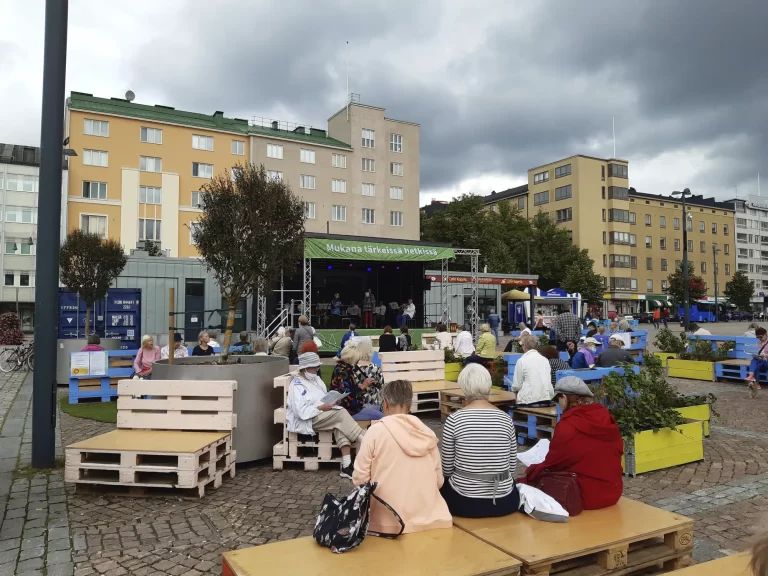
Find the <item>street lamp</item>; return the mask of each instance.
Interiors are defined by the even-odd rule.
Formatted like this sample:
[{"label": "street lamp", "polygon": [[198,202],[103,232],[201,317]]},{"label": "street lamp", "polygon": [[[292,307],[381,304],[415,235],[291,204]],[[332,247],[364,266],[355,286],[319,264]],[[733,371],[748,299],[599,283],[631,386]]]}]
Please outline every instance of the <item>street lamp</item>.
[{"label": "street lamp", "polygon": [[716,243],[713,243],[712,249],[713,255],[714,277],[715,306],[715,321],[719,321],[718,295],[718,283],[717,279],[718,269],[716,257],[717,253],[721,250],[718,248]]},{"label": "street lamp", "polygon": [[687,232],[688,220],[692,220],[692,215],[687,213],[685,198],[691,195],[690,189],[686,188],[682,191],[676,191],[672,192],[672,196],[680,196],[682,200],[682,206],[683,244],[683,285],[684,290],[683,301],[684,308],[683,325],[685,331],[687,332],[689,328],[689,288],[688,265]]},{"label": "street lamp", "polygon": [[[534,286],[529,286],[530,291],[529,300],[529,321],[531,326],[531,330],[535,329],[534,318]],[[530,277],[531,272],[530,255],[530,248],[532,240],[531,238],[526,238],[527,254],[527,273]]]}]

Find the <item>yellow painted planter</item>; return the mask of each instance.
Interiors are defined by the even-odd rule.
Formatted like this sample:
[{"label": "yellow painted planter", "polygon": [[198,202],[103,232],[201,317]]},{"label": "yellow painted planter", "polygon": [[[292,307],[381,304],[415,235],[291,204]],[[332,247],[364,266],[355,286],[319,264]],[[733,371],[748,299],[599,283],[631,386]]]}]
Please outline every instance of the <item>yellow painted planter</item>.
[{"label": "yellow painted planter", "polygon": [[668,370],[667,375],[670,377],[674,377],[709,381],[713,381],[714,377],[714,363],[710,362],[689,360],[683,360],[675,358],[668,358],[667,365]]},{"label": "yellow painted planter", "polygon": [[448,381],[457,382],[460,373],[462,368],[463,367],[461,363],[445,363],[445,379]]},{"label": "yellow painted planter", "polygon": [[709,404],[702,404],[704,405],[691,406],[674,409],[687,419],[692,420],[701,421],[703,424],[704,437],[710,437],[710,408]]},{"label": "yellow painted planter", "polygon": [[622,462],[626,474],[633,475],[703,460],[704,456],[703,443],[703,426],[701,421],[690,421],[681,425],[675,431],[667,428],[657,431],[645,431],[635,434],[632,443],[625,442],[625,456]]},{"label": "yellow painted planter", "polygon": [[653,352],[653,355],[658,358],[661,359],[662,365],[666,366],[667,362],[667,360],[671,358],[673,359],[677,357],[678,356],[674,353],[664,352]]}]

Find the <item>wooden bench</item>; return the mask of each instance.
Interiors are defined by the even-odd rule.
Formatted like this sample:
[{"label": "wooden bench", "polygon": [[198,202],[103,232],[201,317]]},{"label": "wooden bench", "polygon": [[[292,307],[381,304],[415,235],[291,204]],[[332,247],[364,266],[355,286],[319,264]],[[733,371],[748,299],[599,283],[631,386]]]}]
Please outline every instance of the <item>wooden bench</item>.
[{"label": "wooden bench", "polygon": [[[443,390],[440,393],[440,406],[442,419],[447,418],[450,414],[466,405],[466,396],[462,390],[458,388]],[[510,392],[496,388],[492,388],[488,401],[506,412],[515,402],[515,395]]]},{"label": "wooden bench", "polygon": [[444,352],[440,350],[425,350],[423,351],[393,352],[378,353],[381,364],[382,375],[385,383],[400,379],[405,379],[410,381],[414,386],[411,413],[440,412],[440,391],[456,387],[456,382],[445,381],[445,371]]},{"label": "wooden bench", "polygon": [[329,549],[319,545],[310,537],[272,543],[265,545],[230,551],[223,554],[222,576],[249,576],[278,574],[288,576],[392,576],[420,576],[434,574],[445,576],[457,576],[480,575],[485,576],[520,575],[520,561],[456,528],[432,530],[403,535],[395,540],[367,536],[360,546],[343,554],[334,554]]},{"label": "wooden bench", "polygon": [[525,445],[527,441],[534,445],[539,439],[546,439],[551,441],[553,436],[556,425],[560,417],[557,406],[552,407],[534,408],[523,408],[513,407],[508,411],[511,417],[517,433],[517,440],[519,445]]},{"label": "wooden bench", "polygon": [[234,478],[236,453],[232,441],[232,431],[236,424],[236,416],[233,412],[233,399],[237,383],[233,381],[193,381],[121,380],[118,384],[117,429],[66,447],[65,481],[75,483],[80,490],[87,485],[127,490],[131,495],[141,495],[153,488],[172,488],[193,489],[202,497],[208,484],[218,489],[225,473]]},{"label": "wooden bench", "polygon": [[[738,381],[744,383],[749,371],[750,359],[728,359],[714,363],[715,380],[720,382],[725,381]],[[756,373],[756,377],[760,376]]]},{"label": "wooden bench", "polygon": [[749,566],[751,558],[750,553],[742,553],[728,556],[699,564],[671,572],[669,576],[754,576]]},{"label": "wooden bench", "polygon": [[69,375],[69,404],[76,404],[83,399],[98,399],[102,402],[109,402],[118,395],[117,386],[120,379],[129,378],[133,373],[133,362],[139,350],[111,350],[100,352],[107,355],[107,374],[103,376],[93,376],[88,374],[78,375]]},{"label": "wooden bench", "polygon": [[454,524],[480,539],[505,552],[523,563],[523,573],[539,576],[583,576],[623,575],[634,574],[659,565],[665,570],[679,569],[690,564],[693,547],[693,520],[623,497],[617,505],[599,510],[588,510],[564,523],[551,523],[541,522],[520,513],[498,518],[472,519],[454,517]]}]

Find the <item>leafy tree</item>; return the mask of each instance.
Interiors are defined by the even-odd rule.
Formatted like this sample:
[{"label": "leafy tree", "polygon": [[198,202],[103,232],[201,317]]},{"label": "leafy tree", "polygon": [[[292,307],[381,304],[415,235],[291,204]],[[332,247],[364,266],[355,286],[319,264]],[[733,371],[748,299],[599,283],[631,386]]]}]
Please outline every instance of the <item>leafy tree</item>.
[{"label": "leafy tree", "polygon": [[120,243],[112,239],[103,239],[98,235],[77,229],[70,232],[60,250],[60,278],[62,283],[86,302],[85,335],[90,334],[90,318],[93,304],[106,296],[110,285],[122,272],[127,262],[127,258]]},{"label": "leafy tree", "polygon": [[[684,290],[682,262],[673,273],[669,274],[668,279],[668,287],[664,290],[672,299],[675,305],[682,306],[684,301]],[[689,298],[689,303],[693,300],[702,298],[706,296],[706,289],[704,280],[699,276],[696,275],[694,265],[688,260]]]},{"label": "leafy tree", "polygon": [[[531,239],[530,247],[531,253],[531,272],[539,276],[538,285],[545,289],[557,287],[562,287],[569,265],[577,259],[579,254],[579,248],[574,246],[568,230],[559,226],[546,214],[540,211],[529,221],[529,228],[525,231],[526,237]],[[526,247],[524,241],[516,246],[516,253],[521,261],[525,263],[526,255]]]},{"label": "leafy tree", "polygon": [[724,293],[727,298],[741,310],[746,310],[750,308],[751,300],[754,290],[753,282],[749,279],[744,271],[738,269],[730,280],[726,283]]},{"label": "leafy tree", "polygon": [[203,214],[192,229],[192,236],[207,269],[212,272],[229,307],[224,341],[222,345],[222,362],[227,362],[237,302],[259,290],[264,294],[278,277],[281,269],[292,269],[302,256],[305,213],[302,202],[285,182],[268,178],[263,165],[245,164],[217,176],[204,186],[201,196],[201,207]]},{"label": "leafy tree", "polygon": [[604,292],[604,288],[603,277],[599,274],[595,273],[593,269],[594,261],[590,258],[587,250],[585,249],[579,251],[576,259],[567,267],[561,287],[569,293],[577,292],[581,294],[583,302],[589,304],[597,304],[601,303]]},{"label": "leafy tree", "polygon": [[156,257],[165,256],[159,244],[151,240],[145,240],[145,249],[150,257]]}]

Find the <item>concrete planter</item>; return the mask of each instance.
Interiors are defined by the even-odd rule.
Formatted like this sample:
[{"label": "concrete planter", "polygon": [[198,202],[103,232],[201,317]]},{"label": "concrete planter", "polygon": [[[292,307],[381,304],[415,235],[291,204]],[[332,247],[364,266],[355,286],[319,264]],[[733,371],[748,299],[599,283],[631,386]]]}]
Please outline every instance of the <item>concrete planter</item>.
[{"label": "concrete planter", "polygon": [[463,363],[445,363],[445,379],[448,381],[457,382],[460,373],[463,367]]},{"label": "concrete planter", "polygon": [[[230,358],[231,363],[224,365],[200,365],[210,363],[215,357],[192,357],[176,359],[173,365],[169,365],[167,360],[156,361],[153,366],[153,378],[160,380],[235,380],[239,384],[234,397],[234,410],[237,415],[237,427],[234,432],[234,446],[237,451],[237,463],[247,462],[265,458],[272,457],[273,446],[281,440],[280,430],[273,425],[274,410],[283,405],[282,388],[276,390],[273,384],[274,378],[289,372],[289,363],[287,358],[275,356],[238,356]],[[232,363],[240,359],[240,364]]]},{"label": "concrete planter", "polygon": [[625,455],[622,462],[625,473],[631,476],[642,473],[671,467],[701,460],[704,458],[703,445],[703,422],[690,420],[674,429],[664,428],[657,431],[643,431],[635,434],[631,441],[625,441]]},{"label": "concrete planter", "polygon": [[701,404],[703,405],[689,406],[677,408],[675,410],[687,419],[691,420],[700,421],[703,423],[703,432],[705,437],[710,437],[710,420],[711,416],[709,404]]},{"label": "concrete planter", "polygon": [[714,377],[714,363],[705,361],[685,360],[670,358],[667,361],[667,376],[672,377],[694,379],[698,380],[713,381]]}]

